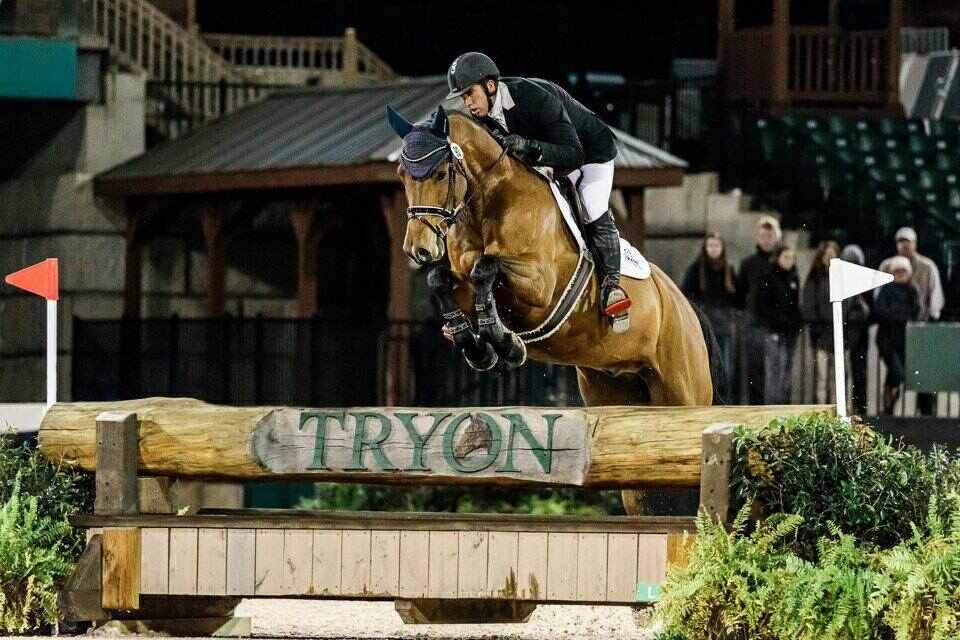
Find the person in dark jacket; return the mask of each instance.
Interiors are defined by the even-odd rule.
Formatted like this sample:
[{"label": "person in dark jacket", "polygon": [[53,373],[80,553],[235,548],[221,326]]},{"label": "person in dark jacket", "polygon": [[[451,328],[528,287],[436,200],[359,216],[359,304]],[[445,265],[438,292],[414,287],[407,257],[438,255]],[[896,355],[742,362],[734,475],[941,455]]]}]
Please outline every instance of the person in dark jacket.
[{"label": "person in dark jacket", "polygon": [[743,333],[744,357],[749,404],[760,405],[765,401],[764,383],[765,379],[764,353],[768,332],[759,317],[757,301],[761,285],[771,267],[771,258],[781,239],[781,231],[777,219],[771,216],[763,216],[757,221],[756,232],[756,251],[741,262],[736,287],[738,306],[746,311],[746,321]]},{"label": "person in dark jacket", "polygon": [[920,291],[912,283],[912,266],[907,258],[899,255],[887,260],[885,266],[894,276],[894,282],[889,283],[880,288],[874,304],[874,316],[878,322],[877,345],[880,355],[887,367],[887,373],[883,400],[885,413],[890,416],[900,395],[900,387],[904,380],[905,342],[906,325],[908,321],[915,320],[921,315]]},{"label": "person in dark jacket", "polygon": [[760,321],[767,331],[764,354],[765,373],[764,392],[764,404],[789,404],[791,393],[791,374],[794,349],[802,323],[799,306],[799,281],[794,250],[788,247],[782,246],[773,252],[771,268],[760,285],[757,298],[757,310]]},{"label": "person in dark jacket", "polygon": [[840,247],[835,241],[824,241],[819,244],[803,287],[801,291],[801,310],[803,319],[807,324],[815,357],[815,395],[817,404],[827,404],[835,401],[836,396],[833,355],[833,315],[829,287],[829,270],[830,260],[839,257]]},{"label": "person in dark jacket", "polygon": [[[851,410],[854,415],[865,416],[867,408],[867,356],[869,345],[869,321],[873,299],[872,292],[866,292],[843,300],[844,344],[849,355],[850,367],[850,400]],[[854,243],[844,247],[840,257],[845,261],[864,266],[865,258],[862,248]]]},{"label": "person in dark jacket", "polygon": [[620,244],[619,235],[609,203],[617,151],[613,132],[591,111],[558,85],[543,79],[501,76],[498,67],[487,55],[470,51],[455,59],[448,69],[449,99],[460,97],[473,117],[503,136],[504,145],[515,157],[532,166],[547,166],[564,173],[572,172],[569,177],[577,187],[583,204],[585,235],[595,257],[600,293],[600,307],[611,320],[615,333],[625,332],[629,327],[629,297],[619,284],[620,268]]},{"label": "person in dark jacket", "polygon": [[723,398],[731,398],[731,391],[734,375],[736,293],[734,268],[726,258],[726,247],[722,238],[717,232],[711,232],[705,237],[699,257],[689,266],[682,283],[681,289],[688,298],[702,308],[712,325],[719,344],[723,365],[726,372],[722,394]]}]

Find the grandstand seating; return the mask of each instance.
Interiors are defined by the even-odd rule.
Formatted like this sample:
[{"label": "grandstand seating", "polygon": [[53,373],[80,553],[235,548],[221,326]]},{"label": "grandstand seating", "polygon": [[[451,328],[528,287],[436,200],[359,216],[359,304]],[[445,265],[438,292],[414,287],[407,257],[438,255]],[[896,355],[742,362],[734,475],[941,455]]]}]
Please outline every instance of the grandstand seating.
[{"label": "grandstand seating", "polygon": [[947,242],[960,242],[960,122],[907,120],[889,117],[871,118],[834,114],[827,116],[786,113],[779,115],[752,115],[745,134],[756,143],[755,153],[762,159],[760,185],[790,192],[795,223],[806,224],[803,211],[819,210],[820,230],[814,236],[831,237],[890,247],[892,235],[899,226],[913,225],[920,236],[921,249],[936,259],[943,259]]}]

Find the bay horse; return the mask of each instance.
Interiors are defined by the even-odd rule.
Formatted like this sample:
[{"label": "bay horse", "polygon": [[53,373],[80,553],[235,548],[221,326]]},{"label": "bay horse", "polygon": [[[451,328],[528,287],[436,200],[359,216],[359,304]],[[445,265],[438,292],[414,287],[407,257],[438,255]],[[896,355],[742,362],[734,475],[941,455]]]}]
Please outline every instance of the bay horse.
[{"label": "bay horse", "polygon": [[[617,335],[598,308],[598,284],[594,276],[562,325],[546,338],[526,343],[518,334],[539,326],[553,311],[581,261],[581,253],[565,227],[561,211],[544,177],[506,153],[487,129],[465,114],[437,109],[431,123],[413,125],[388,106],[388,121],[405,143],[398,171],[409,206],[403,251],[420,266],[432,266],[427,283],[439,302],[446,330],[473,369],[492,369],[500,359],[508,368],[522,365],[527,356],[539,361],[575,366],[580,393],[586,405],[711,405],[720,376],[715,338],[703,314],[695,310],[672,280],[653,263],[649,279],[620,278],[632,301],[630,329]],[[637,512],[636,493],[624,491],[624,503],[628,512]]]}]

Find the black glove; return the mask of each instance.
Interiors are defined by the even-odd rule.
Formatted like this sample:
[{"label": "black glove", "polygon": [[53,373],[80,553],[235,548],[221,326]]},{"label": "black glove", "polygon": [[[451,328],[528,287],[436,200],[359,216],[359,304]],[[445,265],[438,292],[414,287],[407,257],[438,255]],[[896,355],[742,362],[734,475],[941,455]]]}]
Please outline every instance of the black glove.
[{"label": "black glove", "polygon": [[528,164],[534,164],[541,160],[542,154],[541,147],[537,141],[524,138],[516,134],[511,134],[506,137],[504,141],[505,146],[515,157]]}]

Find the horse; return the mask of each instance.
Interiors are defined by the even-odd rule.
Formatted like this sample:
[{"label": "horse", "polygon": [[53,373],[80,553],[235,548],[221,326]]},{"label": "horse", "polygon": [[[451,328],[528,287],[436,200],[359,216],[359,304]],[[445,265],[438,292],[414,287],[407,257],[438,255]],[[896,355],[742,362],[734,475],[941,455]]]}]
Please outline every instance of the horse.
[{"label": "horse", "polygon": [[[570,308],[566,320],[545,337],[524,341],[524,333],[541,326],[551,315],[584,259],[565,226],[561,211],[545,178],[507,153],[491,132],[468,115],[437,109],[431,122],[414,125],[388,106],[388,122],[405,143],[398,172],[409,205],[403,250],[417,265],[430,269],[427,280],[445,321],[445,329],[472,368],[489,371],[500,361],[507,367],[521,366],[528,356],[538,361],[575,366],[580,393],[586,405],[711,405],[719,396],[719,350],[707,318],[692,306],[673,281],[653,263],[649,279],[621,278],[631,300],[631,327],[623,334],[614,333],[607,318],[600,313],[596,278],[591,275],[585,290]],[[641,510],[634,492],[623,491],[628,514]]]}]

